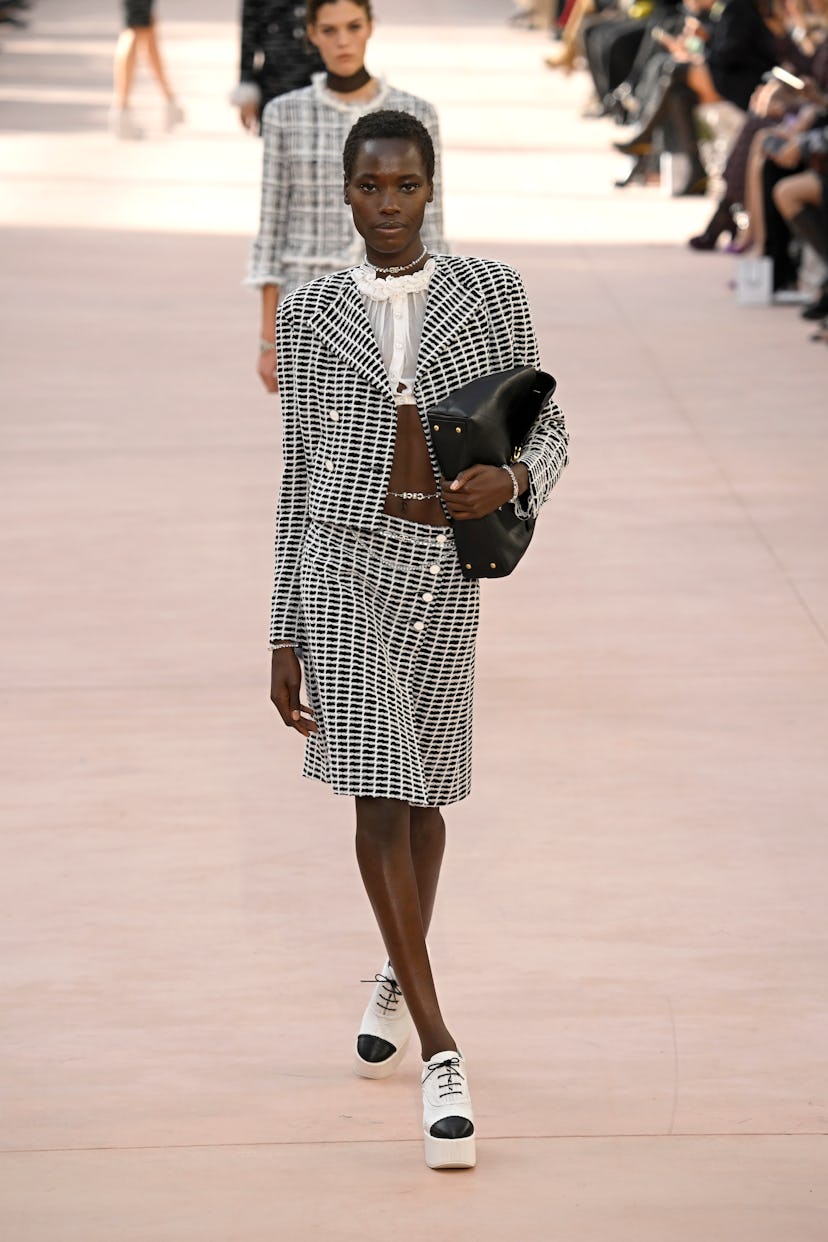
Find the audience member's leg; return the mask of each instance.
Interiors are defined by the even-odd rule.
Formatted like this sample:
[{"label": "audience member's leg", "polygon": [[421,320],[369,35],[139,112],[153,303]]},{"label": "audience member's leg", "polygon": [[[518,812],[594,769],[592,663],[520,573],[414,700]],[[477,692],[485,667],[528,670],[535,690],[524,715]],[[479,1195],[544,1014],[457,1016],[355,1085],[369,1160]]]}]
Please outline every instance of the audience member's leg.
[{"label": "audience member's leg", "polygon": [[774,291],[795,287],[798,275],[798,268],[790,253],[791,232],[786,221],[778,209],[774,200],[774,189],[777,182],[791,175],[789,171],[766,159],[761,172],[762,198],[765,238],[764,253],[773,260],[774,271],[773,284]]},{"label": "audience member's leg", "polygon": [[815,249],[822,258],[828,258],[828,237],[825,230],[822,209],[822,187],[819,176],[812,169],[783,178],[774,185],[772,191],[774,204],[792,231]]}]

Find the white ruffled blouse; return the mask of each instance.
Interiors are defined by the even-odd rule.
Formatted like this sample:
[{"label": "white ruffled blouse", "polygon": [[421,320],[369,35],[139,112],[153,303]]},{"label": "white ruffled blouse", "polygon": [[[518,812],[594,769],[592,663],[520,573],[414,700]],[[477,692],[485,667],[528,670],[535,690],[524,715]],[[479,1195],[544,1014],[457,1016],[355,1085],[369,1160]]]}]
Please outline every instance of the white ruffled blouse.
[{"label": "white ruffled blouse", "polygon": [[377,278],[375,270],[366,264],[353,270],[351,274],[361,295],[387,371],[391,390],[397,406],[414,403],[413,390],[429,284],[437,263],[431,257],[419,272],[395,277]]}]

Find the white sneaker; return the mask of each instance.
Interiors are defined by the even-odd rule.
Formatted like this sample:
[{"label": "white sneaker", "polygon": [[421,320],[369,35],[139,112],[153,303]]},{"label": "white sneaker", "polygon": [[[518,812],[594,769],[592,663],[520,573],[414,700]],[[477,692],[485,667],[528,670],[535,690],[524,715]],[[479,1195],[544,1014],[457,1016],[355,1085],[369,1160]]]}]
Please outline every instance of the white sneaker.
[{"label": "white sneaker", "polygon": [[110,129],[115,136],[122,140],[140,140],[144,138],[144,130],[138,125],[129,109],[117,109],[113,108],[110,114]]},{"label": "white sneaker", "polygon": [[375,1079],[385,1078],[394,1072],[403,1058],[411,1035],[412,1023],[402,992],[394,976],[390,962],[386,961],[382,971],[373,978],[376,983],[372,997],[364,1013],[357,1038],[354,1063],[355,1073],[360,1076]]},{"label": "white sneaker", "polygon": [[185,121],[185,112],[177,100],[173,99],[167,101],[165,107],[165,118],[164,125],[167,132],[171,131],[178,125]]},{"label": "white sneaker", "polygon": [[422,1082],[423,1102],[423,1125],[426,1163],[431,1169],[473,1168],[476,1163],[475,1130],[473,1113],[464,1060],[460,1051],[450,1050],[435,1055],[423,1064]]}]

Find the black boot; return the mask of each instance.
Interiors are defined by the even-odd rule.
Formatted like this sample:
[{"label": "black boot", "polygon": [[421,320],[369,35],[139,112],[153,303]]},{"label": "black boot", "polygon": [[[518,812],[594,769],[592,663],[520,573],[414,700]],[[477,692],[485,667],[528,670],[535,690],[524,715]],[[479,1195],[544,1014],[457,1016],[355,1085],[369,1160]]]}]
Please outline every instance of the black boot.
[{"label": "black boot", "polygon": [[677,80],[669,95],[664,125],[665,149],[674,154],[682,154],[690,160],[690,170],[684,185],[672,191],[674,197],[705,194],[707,184],[707,175],[700,158],[695,127],[694,109],[698,101],[696,94],[681,80]]},{"label": "black boot", "polygon": [[639,126],[635,134],[626,142],[613,144],[616,150],[623,154],[636,156],[647,154],[651,151],[654,131],[667,116],[670,104],[670,98],[675,84],[680,76],[678,71],[686,68],[669,61],[658,79],[655,87],[641,114]]},{"label": "black boot", "polygon": [[819,297],[813,302],[803,307],[801,311],[801,317],[807,320],[821,320],[828,317],[828,281],[823,286]]},{"label": "black boot", "polygon": [[821,210],[817,206],[809,205],[801,209],[797,215],[786,220],[790,230],[799,238],[811,246],[820,256],[824,260],[828,261],[828,233],[826,229],[825,218]]},{"label": "black boot", "polygon": [[699,251],[711,251],[715,249],[718,239],[722,233],[729,233],[731,238],[735,237],[737,229],[732,217],[730,205],[726,200],[722,200],[717,207],[710,221],[704,231],[699,235],[689,238],[688,245],[692,248]]}]

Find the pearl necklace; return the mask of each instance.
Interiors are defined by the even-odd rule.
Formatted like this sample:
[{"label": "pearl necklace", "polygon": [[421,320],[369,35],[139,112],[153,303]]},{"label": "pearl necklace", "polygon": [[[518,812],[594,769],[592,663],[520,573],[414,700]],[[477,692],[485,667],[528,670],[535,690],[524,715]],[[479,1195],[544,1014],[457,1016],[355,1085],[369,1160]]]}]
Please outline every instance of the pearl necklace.
[{"label": "pearl necklace", "polygon": [[366,265],[371,268],[376,272],[386,275],[395,275],[403,273],[413,268],[427,256],[428,252],[427,247],[424,247],[423,251],[416,259],[405,265],[386,267],[379,267],[370,263],[366,257]]}]

